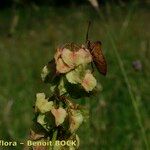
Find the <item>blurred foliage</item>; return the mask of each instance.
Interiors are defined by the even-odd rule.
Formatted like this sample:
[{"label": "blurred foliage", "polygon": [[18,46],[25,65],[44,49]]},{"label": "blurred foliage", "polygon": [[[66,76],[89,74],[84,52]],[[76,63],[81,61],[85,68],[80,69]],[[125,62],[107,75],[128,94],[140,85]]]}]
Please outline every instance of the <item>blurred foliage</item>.
[{"label": "blurred foliage", "polygon": [[[45,5],[54,6],[58,6],[56,7],[63,6],[68,6],[68,5],[70,6],[87,4],[89,3],[88,0],[1,0],[0,7],[1,8],[9,7],[13,5],[16,5],[20,7],[21,6],[26,6],[35,5],[39,6],[43,5],[47,6]],[[101,5],[105,4],[109,2],[109,3],[118,4],[123,4],[133,2],[133,0],[101,0],[97,0],[100,5]],[[134,0],[136,2],[145,4],[143,3],[149,3],[148,0]]]}]

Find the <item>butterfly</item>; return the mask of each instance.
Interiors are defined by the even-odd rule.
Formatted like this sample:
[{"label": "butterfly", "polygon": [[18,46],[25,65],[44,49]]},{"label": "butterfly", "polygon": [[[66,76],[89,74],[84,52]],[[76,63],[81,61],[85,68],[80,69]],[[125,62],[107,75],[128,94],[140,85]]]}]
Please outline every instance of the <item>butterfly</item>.
[{"label": "butterfly", "polygon": [[105,58],[103,54],[102,47],[102,45],[100,41],[92,42],[89,40],[88,41],[88,36],[89,28],[91,23],[89,21],[89,23],[86,36],[86,43],[87,47],[86,45],[87,48],[90,52],[92,56],[93,61],[97,69],[101,74],[106,75],[107,73],[107,63]]},{"label": "butterfly", "polygon": [[100,41],[92,42],[88,41],[88,47],[87,47],[89,50],[92,56],[93,61],[97,69],[101,74],[106,75],[107,73],[107,63],[102,51],[102,45]]}]

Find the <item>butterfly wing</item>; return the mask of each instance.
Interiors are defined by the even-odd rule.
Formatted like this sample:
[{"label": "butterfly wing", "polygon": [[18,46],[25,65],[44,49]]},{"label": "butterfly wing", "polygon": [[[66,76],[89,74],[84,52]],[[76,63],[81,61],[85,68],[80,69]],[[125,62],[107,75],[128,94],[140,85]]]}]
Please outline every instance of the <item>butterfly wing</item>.
[{"label": "butterfly wing", "polygon": [[99,41],[97,41],[90,44],[90,46],[91,54],[95,65],[98,70],[101,74],[106,75],[107,71],[107,64],[101,48],[101,42]]}]

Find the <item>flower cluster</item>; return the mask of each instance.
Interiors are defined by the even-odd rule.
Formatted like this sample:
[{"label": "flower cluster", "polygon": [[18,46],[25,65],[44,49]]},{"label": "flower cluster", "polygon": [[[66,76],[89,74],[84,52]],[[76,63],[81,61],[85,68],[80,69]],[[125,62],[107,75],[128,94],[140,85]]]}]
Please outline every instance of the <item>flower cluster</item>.
[{"label": "flower cluster", "polygon": [[[80,126],[86,119],[88,117],[87,110],[81,106],[72,102],[69,98],[81,98],[85,96],[89,96],[93,94],[92,92],[97,87],[97,82],[91,70],[92,57],[88,49],[83,46],[77,46],[74,44],[70,44],[57,49],[53,60],[48,63],[43,69],[41,75],[42,79],[45,83],[49,83],[50,87],[50,92],[48,97],[43,93],[37,93],[36,97],[35,108],[35,114],[34,123],[31,136],[33,140],[53,140],[54,138],[58,140],[63,140],[74,139],[78,142],[78,146],[74,147],[65,147],[65,149],[72,150],[78,149],[79,143],[79,139],[76,133],[77,130]],[[63,148],[61,147],[55,149],[62,150]],[[57,131],[57,135],[54,136],[54,132]]]},{"label": "flower cluster", "polygon": [[71,50],[67,48],[63,48],[63,49],[58,48],[56,53],[54,57],[55,58],[57,71],[61,73],[65,73],[69,72],[69,71],[74,69],[80,65],[83,65],[91,62],[92,61],[92,57],[90,53],[87,49],[83,48],[81,48],[77,50],[71,51]]},{"label": "flower cluster", "polygon": [[[88,49],[87,49],[83,46],[76,48],[70,46],[68,49],[68,47],[58,48],[56,52],[54,57],[55,61],[56,72],[57,74],[61,74],[63,78],[60,79],[59,86],[58,85],[61,94],[67,93],[67,87],[63,86],[63,84],[65,85],[69,85],[65,82],[69,82],[69,84],[75,85],[79,86],[79,90],[81,87],[85,92],[89,93],[90,92],[96,87],[97,83],[97,82],[91,71],[91,65],[90,65],[92,62],[92,56],[89,51]],[[42,76],[43,82],[47,76],[51,73],[51,68],[49,68],[49,65],[47,65],[43,68],[42,72]]]},{"label": "flower cluster", "polygon": [[43,126],[48,132],[52,124],[46,121],[46,117],[50,117],[50,116],[54,118],[55,122],[54,124],[53,122],[53,127],[57,127],[63,124],[65,120],[68,121],[69,125],[69,127],[68,128],[71,133],[75,132],[83,121],[83,116],[80,110],[69,109],[68,107],[62,108],[64,107],[55,104],[54,101],[48,101],[48,99],[46,98],[44,93],[39,93],[36,95],[36,99],[35,108],[39,115],[37,117],[37,122]]}]

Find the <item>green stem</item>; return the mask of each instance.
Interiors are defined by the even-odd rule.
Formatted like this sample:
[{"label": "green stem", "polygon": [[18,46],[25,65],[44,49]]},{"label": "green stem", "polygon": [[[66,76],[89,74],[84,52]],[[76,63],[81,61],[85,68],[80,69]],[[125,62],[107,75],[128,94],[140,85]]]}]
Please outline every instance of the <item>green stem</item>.
[{"label": "green stem", "polygon": [[53,134],[52,141],[52,148],[50,145],[49,150],[53,150],[54,148],[55,142],[57,138],[57,133],[58,133],[57,129],[56,129]]}]

